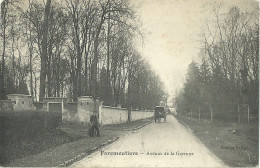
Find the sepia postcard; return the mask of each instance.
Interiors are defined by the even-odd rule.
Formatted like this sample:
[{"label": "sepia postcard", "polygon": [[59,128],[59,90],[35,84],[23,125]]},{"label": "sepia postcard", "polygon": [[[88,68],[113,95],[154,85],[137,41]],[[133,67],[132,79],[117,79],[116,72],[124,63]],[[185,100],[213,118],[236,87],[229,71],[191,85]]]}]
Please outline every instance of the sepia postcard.
[{"label": "sepia postcard", "polygon": [[259,167],[259,0],[254,0],[1,0],[0,39],[0,167],[153,167]]}]

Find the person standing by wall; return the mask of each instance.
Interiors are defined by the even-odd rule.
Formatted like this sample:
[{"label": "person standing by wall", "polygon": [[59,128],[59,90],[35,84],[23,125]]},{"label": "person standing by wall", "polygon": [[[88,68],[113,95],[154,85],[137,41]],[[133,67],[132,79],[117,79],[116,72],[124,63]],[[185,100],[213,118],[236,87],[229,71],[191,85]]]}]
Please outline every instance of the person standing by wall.
[{"label": "person standing by wall", "polygon": [[97,111],[93,111],[93,113],[90,117],[91,128],[90,132],[90,136],[93,137],[94,135],[94,131],[95,129],[98,137],[100,136],[99,127],[98,119],[97,115]]}]

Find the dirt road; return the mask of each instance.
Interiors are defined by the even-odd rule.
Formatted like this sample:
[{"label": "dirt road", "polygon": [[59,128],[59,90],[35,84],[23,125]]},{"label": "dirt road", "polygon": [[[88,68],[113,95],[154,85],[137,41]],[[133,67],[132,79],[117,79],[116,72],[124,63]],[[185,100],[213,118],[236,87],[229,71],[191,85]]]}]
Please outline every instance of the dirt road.
[{"label": "dirt road", "polygon": [[153,123],[135,132],[131,132],[120,140],[86,157],[79,161],[74,163],[71,167],[224,167],[223,162],[214,155],[193,135],[172,116],[167,116],[167,123]]}]

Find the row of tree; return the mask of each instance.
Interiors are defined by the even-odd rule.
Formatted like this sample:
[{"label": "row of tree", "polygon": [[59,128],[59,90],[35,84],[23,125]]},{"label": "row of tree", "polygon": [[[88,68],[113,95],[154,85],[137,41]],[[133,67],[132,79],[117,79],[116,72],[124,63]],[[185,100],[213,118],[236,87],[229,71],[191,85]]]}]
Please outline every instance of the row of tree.
[{"label": "row of tree", "polygon": [[101,97],[104,101],[104,105],[116,105],[120,104],[126,107],[131,106],[137,108],[143,108],[150,109],[159,102],[164,93],[163,86],[158,77],[152,71],[148,63],[142,59],[139,53],[135,49],[134,42],[137,38],[142,40],[142,35],[139,29],[140,23],[134,9],[129,0],[66,0],[62,2],[55,0],[37,1],[39,0],[29,0],[20,2],[15,0],[4,0],[1,6],[1,45],[0,50],[2,50],[0,87],[1,89],[1,98],[4,99],[7,94],[14,93],[21,93],[30,94],[37,98],[41,101],[45,96],[54,97],[68,96],[72,101],[76,101],[77,97],[84,95],[94,96],[94,99]]},{"label": "row of tree", "polygon": [[[200,58],[198,62],[193,61],[189,66],[186,81],[183,90],[179,91],[179,92],[175,99],[175,104],[179,112],[192,112],[192,111],[204,108],[208,109],[208,111],[212,110],[214,104],[219,104],[223,106],[229,104],[249,104],[251,113],[252,111],[258,114],[259,94],[259,17],[258,19],[259,13],[257,8],[252,11],[243,12],[237,7],[231,7],[227,13],[220,13],[221,9],[221,5],[215,4],[212,11],[214,12],[215,19],[207,22],[207,29],[204,34],[203,38],[203,42],[201,46]],[[224,112],[223,115],[227,115]]]}]

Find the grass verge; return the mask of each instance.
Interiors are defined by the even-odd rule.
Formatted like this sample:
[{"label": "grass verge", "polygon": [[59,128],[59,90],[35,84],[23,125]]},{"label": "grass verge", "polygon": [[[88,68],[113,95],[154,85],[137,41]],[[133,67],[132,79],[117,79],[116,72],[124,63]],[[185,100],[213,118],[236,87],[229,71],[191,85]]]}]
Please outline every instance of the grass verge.
[{"label": "grass verge", "polygon": [[199,120],[195,118],[192,118],[184,116],[179,115],[175,117],[180,121],[181,121],[186,125],[192,130],[194,135],[203,143],[217,156],[223,160],[226,165],[234,167],[250,167],[258,165],[259,157],[259,133],[258,135],[259,130],[258,121],[253,122],[249,123],[240,124],[236,123],[230,123],[219,121],[214,121],[211,125],[208,120]]},{"label": "grass verge", "polygon": [[[137,128],[151,121],[144,118],[144,120],[140,120],[129,123],[124,123],[116,125],[109,125],[100,127],[101,137],[89,137],[87,134],[87,126],[73,123],[61,125],[59,130],[63,132],[71,137],[79,137],[76,140],[66,143],[61,144],[46,150],[34,155],[29,155],[25,157],[19,159],[15,159],[8,163],[2,166],[15,167],[53,167],[65,163],[65,162],[74,158],[95,148],[100,146],[106,142],[127,133],[127,131],[123,131],[124,128],[133,129]],[[37,145],[42,146],[42,143]]]}]

